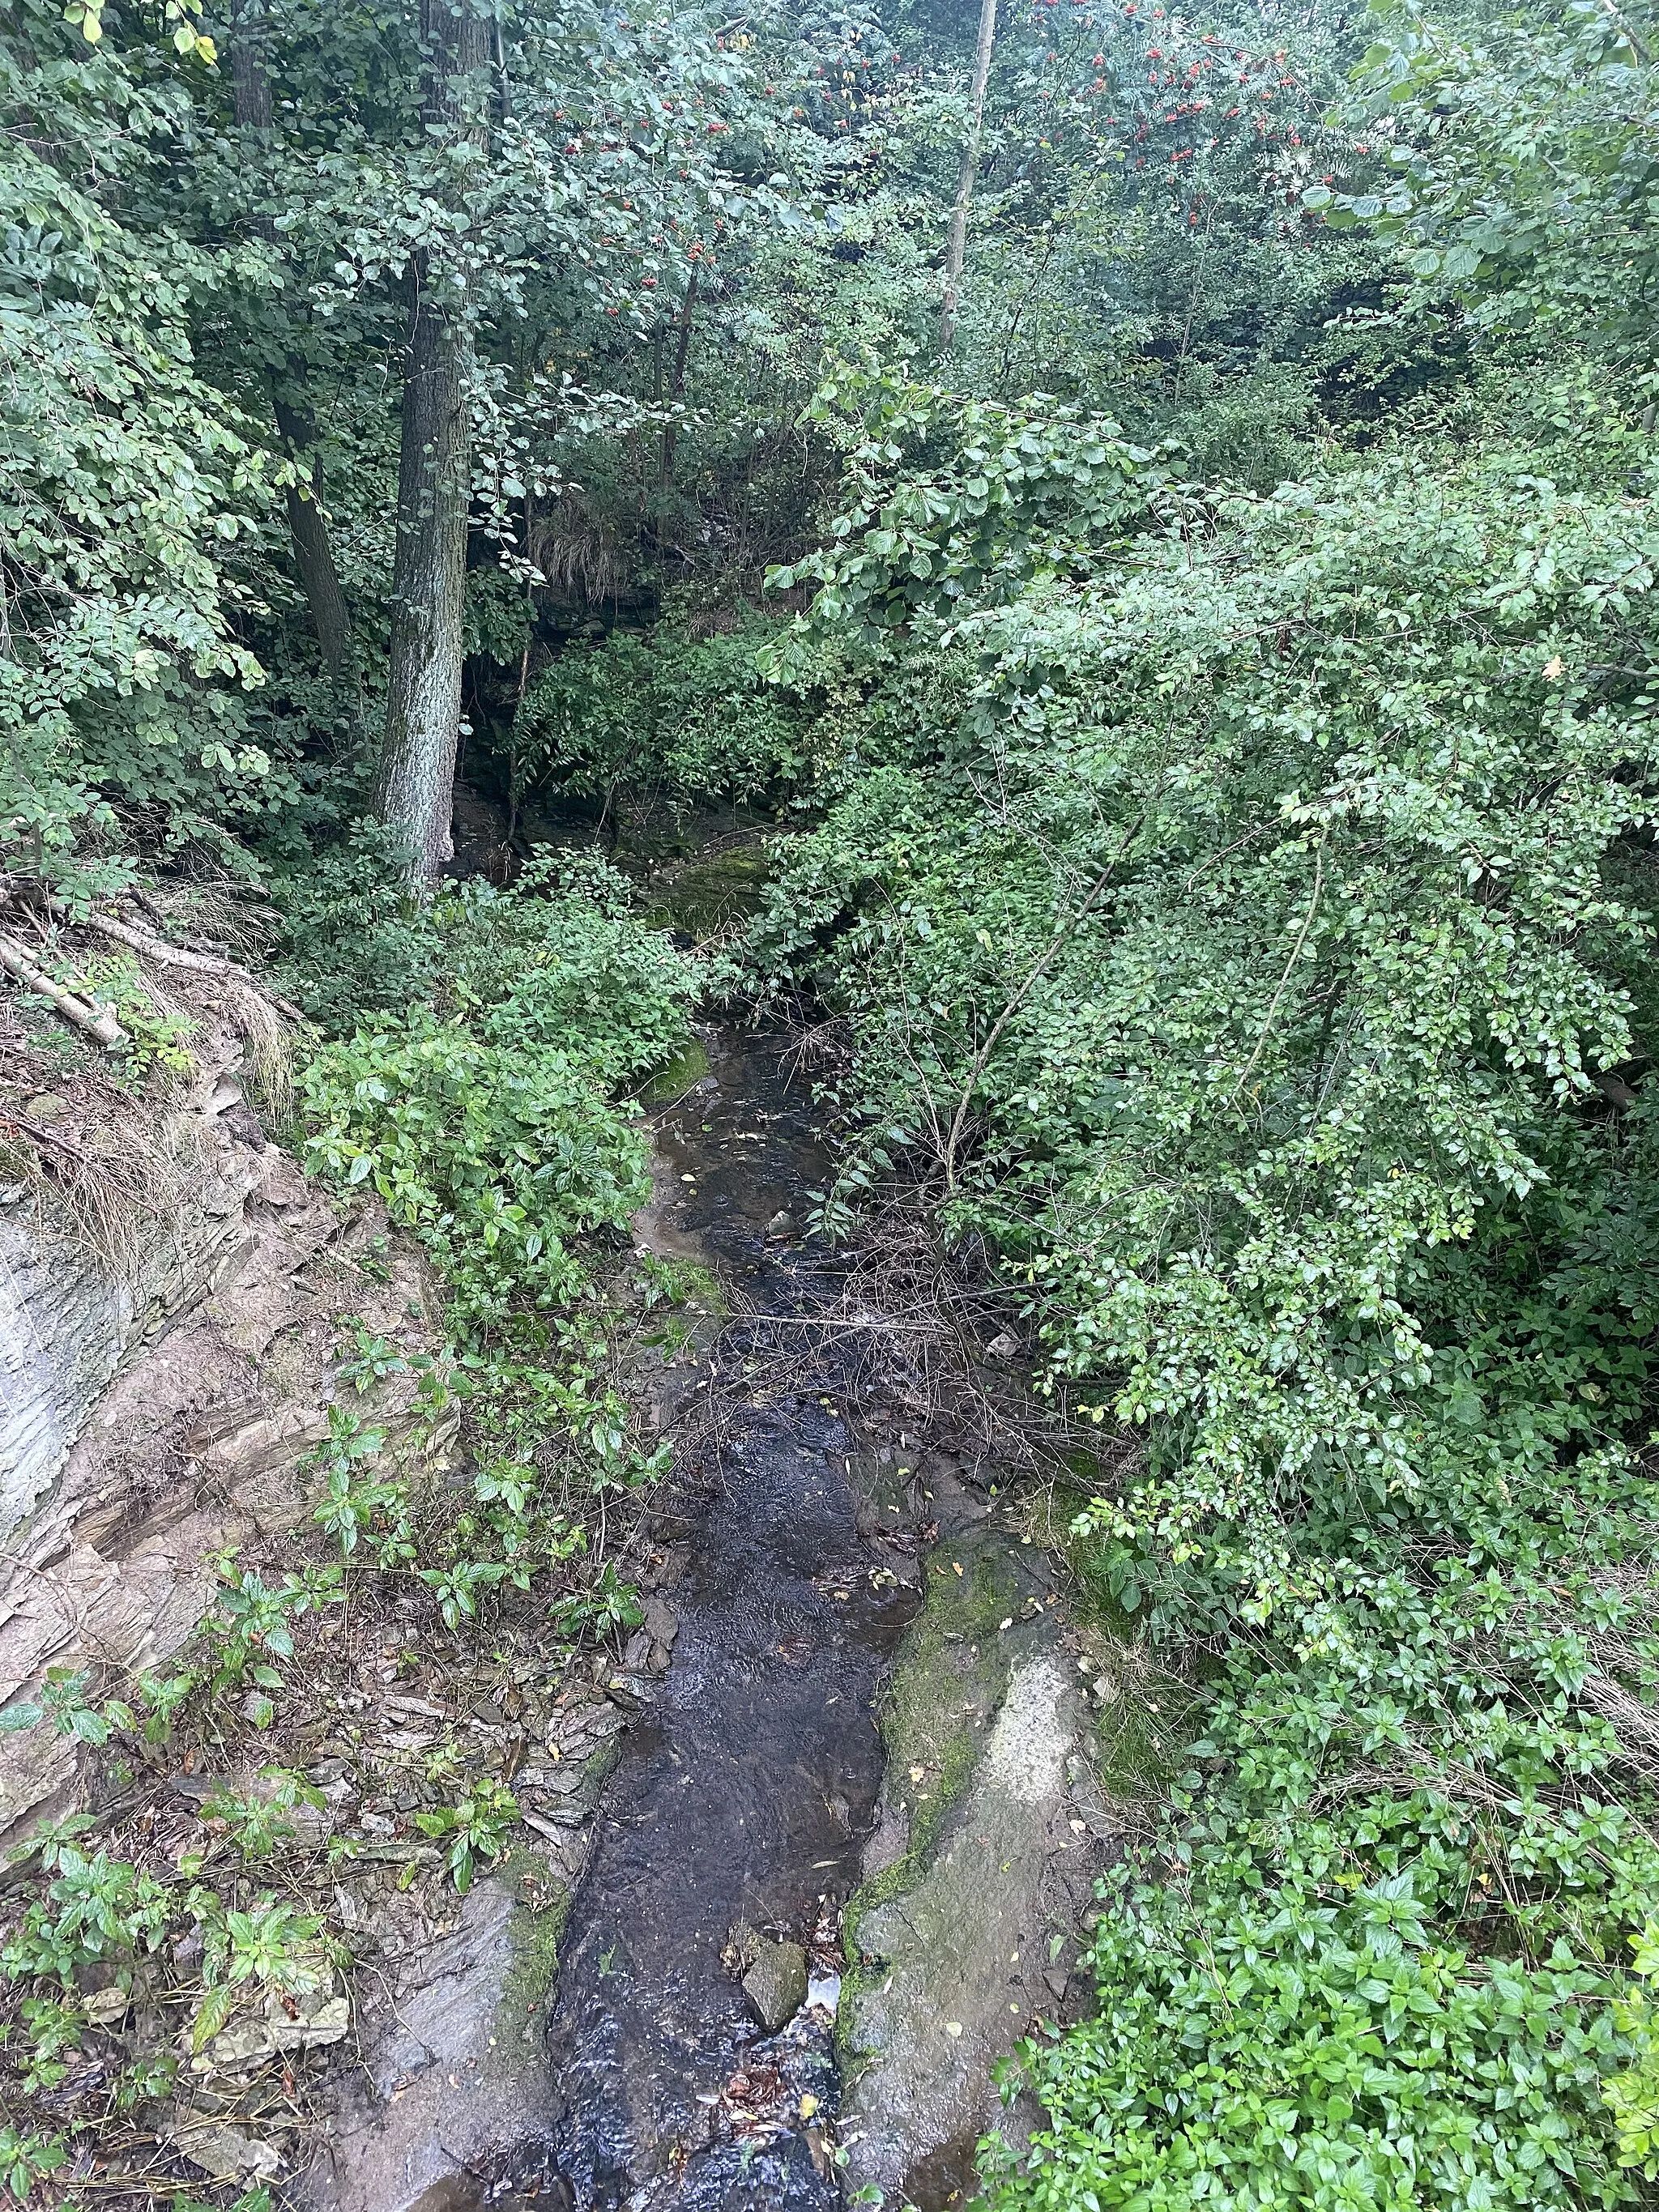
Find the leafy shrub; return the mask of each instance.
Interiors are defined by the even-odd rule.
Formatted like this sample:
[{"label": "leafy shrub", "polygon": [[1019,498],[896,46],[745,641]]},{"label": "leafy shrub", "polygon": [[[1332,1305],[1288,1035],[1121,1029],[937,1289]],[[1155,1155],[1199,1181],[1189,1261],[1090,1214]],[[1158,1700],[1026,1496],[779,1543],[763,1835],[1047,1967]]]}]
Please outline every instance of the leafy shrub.
[{"label": "leafy shrub", "polygon": [[603,1225],[619,1229],[649,1193],[642,1140],[610,1101],[616,1089],[665,1058],[681,1039],[696,978],[691,964],[621,911],[615,879],[597,877],[599,900],[569,889],[542,897],[545,873],[505,895],[471,887],[434,915],[449,945],[449,1012],[426,1006],[322,1049],[300,1082],[309,1164],[347,1189],[368,1182],[383,1199],[393,1220],[421,1235],[451,1285],[450,1324],[464,1336],[500,1326],[520,1304],[550,1310],[572,1297],[583,1277],[571,1240]]},{"label": "leafy shrub", "polygon": [[498,1857],[504,1850],[518,1813],[517,1801],[511,1791],[498,1784],[483,1783],[457,1803],[416,1816],[422,1832],[446,1844],[446,1866],[457,1891],[464,1895],[471,1887],[477,1859]]},{"label": "leafy shrub", "polygon": [[384,1010],[401,1009],[430,996],[441,972],[443,943],[430,905],[411,890],[397,842],[377,823],[359,819],[341,842],[324,848],[301,869],[279,872],[270,880],[270,891],[280,915],[277,969],[284,988],[307,1016],[332,1036],[348,1032],[366,1017]]},{"label": "leafy shrub", "polygon": [[1187,1893],[1178,1882],[1114,1887],[1091,1958],[1103,1990],[1101,2014],[1030,2061],[1034,2079],[1053,2116],[1028,2181],[1008,2177],[992,2201],[1048,2207],[1291,2203],[1442,2208],[1606,2204],[1631,2201],[1595,2125],[1600,2079],[1622,2049],[1607,2010],[1608,1976],[1575,1962],[1568,1948],[1536,1967],[1497,1960],[1481,1972],[1435,1925],[1408,1873],[1352,1886],[1325,1874],[1304,1845],[1261,1893],[1241,1883],[1231,1867],[1211,1886],[1202,1868]]},{"label": "leafy shrub", "polygon": [[[959,702],[849,787],[814,832],[784,847],[750,951],[761,981],[813,986],[851,1022],[860,1121],[824,1218],[858,1194],[920,1178],[945,1229],[1023,1296],[1045,1387],[1145,1443],[1122,1493],[1077,1500],[1076,1562],[1107,1609],[1190,1671],[1200,1735],[1101,1922],[1101,2017],[1024,2055],[1052,2118],[1030,2160],[992,2173],[994,2206],[1624,2203],[1649,2149],[1644,1999],[1624,1961],[1650,1909],[1659,1527],[1644,1448],[1653,1419],[1654,1114],[1643,1085],[1656,996],[1650,911],[1656,531],[1634,434],[1602,411],[1537,475],[1503,441],[1337,459],[1267,500],[1152,489],[1134,539],[1080,559],[1049,488],[1046,543],[1015,496],[988,541],[955,522],[967,488],[935,447],[908,490],[904,451],[866,457],[855,522],[815,564],[825,590],[778,668],[824,627],[904,625],[870,678],[878,690],[925,654],[957,663]],[[934,568],[917,580],[913,557],[927,518]],[[957,606],[931,604],[942,553]]]},{"label": "leafy shrub", "polygon": [[598,644],[568,646],[528,690],[516,718],[513,738],[514,772],[526,795],[543,786],[589,798],[661,796],[695,802],[717,799],[774,802],[811,777],[814,718],[803,701],[766,685],[757,667],[757,650],[772,625],[752,617],[730,632],[700,640],[666,620],[647,637],[617,631]]}]

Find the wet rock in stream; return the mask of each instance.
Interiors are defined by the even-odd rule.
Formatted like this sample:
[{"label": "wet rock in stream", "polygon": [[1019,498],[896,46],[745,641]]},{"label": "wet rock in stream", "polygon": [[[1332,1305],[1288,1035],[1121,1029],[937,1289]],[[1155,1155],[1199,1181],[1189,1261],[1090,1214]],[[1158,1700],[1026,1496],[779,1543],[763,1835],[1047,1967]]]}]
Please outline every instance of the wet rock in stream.
[{"label": "wet rock in stream", "polygon": [[1016,2142],[1026,2138],[1035,2112],[1002,2106],[993,2074],[1024,2034],[1083,2002],[1087,1994],[1072,1971],[1097,1877],[1115,1845],[1112,1823],[1090,1779],[1094,1765],[1086,1709],[1078,1692],[1064,1615],[1043,1556],[946,1478],[934,1488],[942,1536],[925,1561],[926,1603],[899,1650],[883,1719],[888,1760],[877,1823],[865,1853],[865,1881],[843,1916],[854,1968],[844,1981],[837,2038],[842,2078],[841,2129],[848,2193],[872,2189],[887,2206],[915,2204],[926,2212],[972,2196],[978,2139],[994,2130]]},{"label": "wet rock in stream", "polygon": [[807,2001],[809,1984],[809,1959],[804,1946],[792,1942],[775,1942],[745,1931],[751,1938],[745,1947],[750,1955],[741,1984],[764,2030],[774,2034],[787,2024]]}]

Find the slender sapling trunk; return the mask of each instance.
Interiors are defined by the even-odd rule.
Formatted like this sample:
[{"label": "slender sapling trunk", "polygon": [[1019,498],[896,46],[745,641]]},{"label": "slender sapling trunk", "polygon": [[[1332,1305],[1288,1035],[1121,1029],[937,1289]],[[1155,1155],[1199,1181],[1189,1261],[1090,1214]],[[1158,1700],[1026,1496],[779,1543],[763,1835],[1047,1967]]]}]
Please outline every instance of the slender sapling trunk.
[{"label": "slender sapling trunk", "polygon": [[997,0],[981,0],[971,89],[969,127],[963,143],[946,250],[944,291],[936,347],[940,356],[948,352],[953,341],[961,277],[963,265],[969,212],[979,162],[983,107],[995,35]]}]

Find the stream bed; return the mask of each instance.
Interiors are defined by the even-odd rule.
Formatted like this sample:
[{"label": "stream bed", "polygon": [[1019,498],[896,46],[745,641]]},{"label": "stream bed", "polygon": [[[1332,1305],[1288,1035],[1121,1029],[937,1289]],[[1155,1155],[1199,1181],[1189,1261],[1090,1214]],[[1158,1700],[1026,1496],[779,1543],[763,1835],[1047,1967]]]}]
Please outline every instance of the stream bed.
[{"label": "stream bed", "polygon": [[[855,1886],[883,1777],[876,1709],[889,1660],[916,1606],[915,1592],[878,1539],[860,1534],[850,1380],[819,1348],[830,1285],[799,1236],[807,1191],[829,1172],[805,1082],[788,1082],[776,1040],[725,1031],[714,1041],[709,1076],[658,1121],[659,1191],[646,1226],[657,1249],[710,1265],[739,1312],[734,1328],[769,1346],[764,1386],[732,1411],[702,1463],[682,1467],[667,1512],[680,1516],[690,1564],[674,1594],[679,1624],[670,1670],[626,1738],[600,1806],[596,1844],[570,1913],[548,2040],[556,2087],[550,2142],[562,2193],[575,2212],[830,2208],[842,2197],[823,2128],[836,2106],[832,2035],[836,1914]],[[815,1958],[810,2002],[780,2033],[769,2037],[742,1989],[732,1945],[744,1929],[803,1944]],[[778,1342],[800,1346],[778,1389]]]}]

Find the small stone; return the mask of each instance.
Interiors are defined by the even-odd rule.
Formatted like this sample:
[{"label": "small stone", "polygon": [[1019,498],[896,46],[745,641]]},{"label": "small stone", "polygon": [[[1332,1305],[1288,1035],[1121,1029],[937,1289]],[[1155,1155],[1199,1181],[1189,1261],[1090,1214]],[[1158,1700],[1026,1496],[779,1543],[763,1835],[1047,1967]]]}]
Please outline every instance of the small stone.
[{"label": "small stone", "polygon": [[273,2179],[281,2171],[282,2159],[273,2146],[203,2113],[185,2111],[175,2115],[166,2135],[189,2162],[217,2181],[233,2182],[246,2178],[259,2180]]},{"label": "small stone", "polygon": [[989,1342],[986,1348],[986,1356],[993,1359],[1006,1360],[1012,1358],[1019,1349],[1018,1341],[1009,1332],[1000,1333]]},{"label": "small stone", "polygon": [[787,1210],[780,1210],[765,1224],[768,1236],[780,1237],[786,1236],[793,1231],[795,1225],[793,1215]]},{"label": "small stone", "polygon": [[41,1093],[27,1101],[24,1110],[27,1118],[42,1124],[51,1123],[62,1118],[68,1110],[65,1101],[56,1094]]},{"label": "small stone", "polygon": [[279,2051],[309,2046],[327,2045],[343,2040],[350,2027],[350,2007],[347,1996],[323,1992],[307,1993],[295,2002],[295,2014],[291,2016],[279,1995],[267,1997],[264,2008],[268,2032],[273,2048]]},{"label": "small stone", "polygon": [[808,1986],[807,1957],[803,1947],[792,1942],[775,1942],[762,1938],[756,1944],[754,1959],[741,1984],[768,2033],[776,2033],[798,2012],[805,2002]]},{"label": "small stone", "polygon": [[94,2027],[106,2029],[112,2028],[124,2018],[131,2005],[131,1996],[117,1984],[92,1991],[83,2001],[83,2008],[89,2021]]}]

